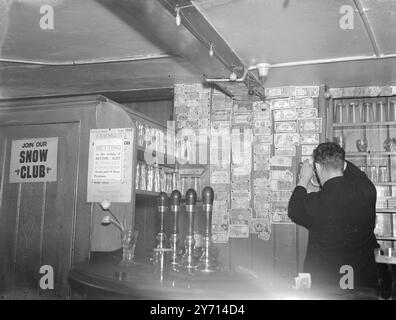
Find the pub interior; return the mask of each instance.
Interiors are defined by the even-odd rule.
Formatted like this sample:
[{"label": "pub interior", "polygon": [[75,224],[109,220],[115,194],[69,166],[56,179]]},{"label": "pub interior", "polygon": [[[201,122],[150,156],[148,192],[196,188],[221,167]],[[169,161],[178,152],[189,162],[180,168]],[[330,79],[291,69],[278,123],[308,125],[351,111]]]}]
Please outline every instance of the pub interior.
[{"label": "pub interior", "polygon": [[[0,299],[361,299],[388,300],[396,297],[396,2],[391,0],[71,0],[0,0]],[[310,231],[293,222],[288,215],[289,200],[298,182],[301,163],[312,160],[313,149],[325,141],[335,142],[345,150],[345,158],[366,174],[376,188],[375,223],[374,233],[379,247],[372,250],[379,274],[376,288],[311,288],[311,277],[303,268]],[[307,188],[308,192],[319,192],[321,186],[313,176]]]}]

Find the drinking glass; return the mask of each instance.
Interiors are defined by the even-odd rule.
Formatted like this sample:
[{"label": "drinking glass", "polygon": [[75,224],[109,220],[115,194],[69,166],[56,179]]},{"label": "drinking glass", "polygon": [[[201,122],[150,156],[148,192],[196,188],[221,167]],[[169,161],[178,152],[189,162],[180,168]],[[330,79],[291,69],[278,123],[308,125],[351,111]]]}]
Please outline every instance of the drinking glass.
[{"label": "drinking glass", "polygon": [[121,233],[121,237],[123,252],[122,261],[120,262],[120,266],[131,266],[135,264],[134,258],[135,256],[135,251],[137,240],[137,239],[139,232],[138,230],[133,230],[127,229],[129,230],[126,230]]}]

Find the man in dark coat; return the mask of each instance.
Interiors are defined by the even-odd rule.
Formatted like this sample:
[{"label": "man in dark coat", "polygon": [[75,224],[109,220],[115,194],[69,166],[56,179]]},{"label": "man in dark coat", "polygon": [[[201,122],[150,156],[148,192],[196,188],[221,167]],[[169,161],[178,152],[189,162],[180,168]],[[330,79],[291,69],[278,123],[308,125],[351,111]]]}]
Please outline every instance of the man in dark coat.
[{"label": "man in dark coat", "polygon": [[[288,214],[291,220],[309,230],[309,237],[306,257],[304,265],[304,272],[311,273],[312,285],[323,285],[340,287],[340,281],[347,271],[353,270],[353,287],[369,287],[373,288],[377,286],[377,274],[374,254],[374,250],[378,245],[374,233],[376,213],[376,188],[363,172],[351,163],[345,160],[345,151],[338,145],[332,142],[321,143],[314,151],[313,158],[313,166],[307,160],[301,168],[299,182],[294,190],[289,203]],[[320,191],[307,193],[307,186],[315,173],[322,187]]]}]

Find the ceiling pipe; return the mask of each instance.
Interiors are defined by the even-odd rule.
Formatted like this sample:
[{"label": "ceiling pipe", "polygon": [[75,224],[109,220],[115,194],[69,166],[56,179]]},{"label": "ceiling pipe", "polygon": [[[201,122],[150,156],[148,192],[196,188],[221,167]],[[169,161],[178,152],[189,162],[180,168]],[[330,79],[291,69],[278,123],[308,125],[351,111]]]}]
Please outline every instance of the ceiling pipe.
[{"label": "ceiling pipe", "polygon": [[270,67],[273,68],[280,68],[310,65],[327,64],[345,62],[363,61],[378,60],[396,58],[396,54],[388,54],[390,55],[372,56],[363,56],[347,57],[335,58],[323,59],[311,60],[291,62],[271,64]]},{"label": "ceiling pipe", "polygon": [[136,57],[117,57],[104,59],[78,60],[74,61],[54,62],[45,61],[29,60],[14,59],[4,58],[0,58],[0,62],[8,63],[27,64],[32,65],[55,66],[73,66],[80,65],[103,64],[124,62],[129,62],[149,60],[160,59],[175,57],[174,55],[162,54],[157,54],[155,55],[148,55]]},{"label": "ceiling pipe", "polygon": [[367,9],[364,8],[359,0],[353,0],[353,2],[363,22],[366,31],[368,35],[374,52],[377,57],[380,57],[380,51],[372,28],[370,24],[366,13]]}]

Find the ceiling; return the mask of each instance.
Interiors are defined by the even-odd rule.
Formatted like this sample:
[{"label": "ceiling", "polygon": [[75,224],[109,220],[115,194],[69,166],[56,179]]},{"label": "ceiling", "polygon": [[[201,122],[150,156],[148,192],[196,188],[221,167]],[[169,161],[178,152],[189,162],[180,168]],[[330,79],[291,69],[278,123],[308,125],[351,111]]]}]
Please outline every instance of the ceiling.
[{"label": "ceiling", "polygon": [[[396,84],[396,1],[388,0],[139,0],[0,0],[0,99],[147,89],[172,87],[174,83],[203,81],[204,77],[215,78],[227,78],[233,66],[253,67],[258,63],[266,62],[272,65],[264,86],[325,84],[335,87]],[[54,7],[54,30],[41,30],[39,23],[41,16],[39,9],[45,3]],[[342,6],[353,9],[353,28],[344,30],[339,26],[343,15],[340,11]],[[181,8],[182,26],[176,27],[173,8],[177,5]],[[209,58],[208,43],[213,43],[215,55]],[[226,87],[232,92],[232,84]]]}]

